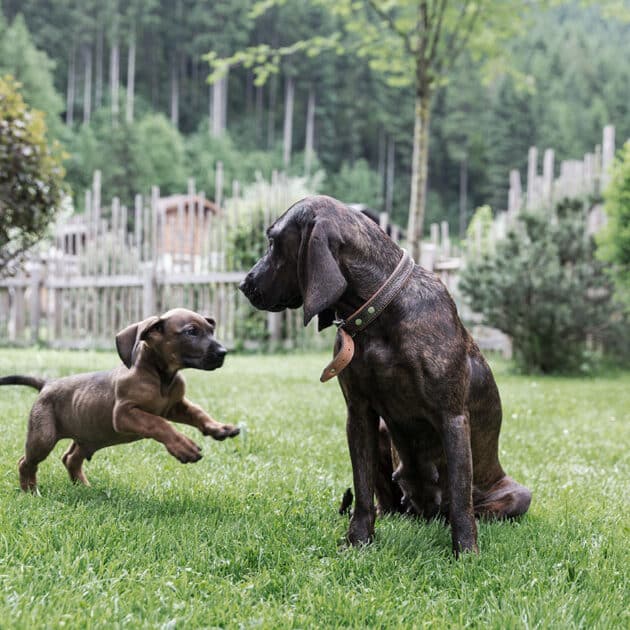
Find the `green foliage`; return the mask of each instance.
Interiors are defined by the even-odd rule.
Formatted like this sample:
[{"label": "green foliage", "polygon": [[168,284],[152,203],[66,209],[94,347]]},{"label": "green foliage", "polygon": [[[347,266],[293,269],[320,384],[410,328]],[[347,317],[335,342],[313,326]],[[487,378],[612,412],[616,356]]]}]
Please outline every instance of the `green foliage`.
[{"label": "green foliage", "polygon": [[616,312],[609,283],[602,264],[594,259],[594,242],[586,234],[585,209],[581,201],[564,201],[556,207],[557,222],[545,214],[522,212],[505,239],[497,243],[496,251],[470,263],[462,274],[460,288],[469,301],[473,310],[482,313],[486,323],[501,330],[512,337],[516,359],[525,370],[549,373],[582,368],[588,342],[606,342],[608,332],[613,334],[612,343],[617,346],[623,345],[623,327],[618,331],[615,326]]},{"label": "green foliage", "polygon": [[614,164],[611,181],[605,191],[605,210],[608,222],[597,236],[599,247],[598,254],[601,259],[613,264],[611,272],[621,299],[630,307],[630,141],[628,141],[621,150]]},{"label": "green foliage", "polygon": [[141,183],[140,190],[146,190],[153,184],[159,182],[161,190],[167,194],[184,190],[186,183],[185,149],[183,138],[163,114],[149,114],[138,121],[135,127],[136,144],[134,148],[141,175]]},{"label": "green foliage", "polygon": [[471,245],[477,255],[479,254],[486,255],[491,253],[492,244],[491,239],[491,232],[493,220],[492,209],[488,204],[477,208],[467,228],[466,235],[469,245]]},{"label": "green foliage", "polygon": [[374,209],[380,208],[382,203],[378,173],[372,170],[366,160],[361,159],[351,164],[343,163],[339,172],[329,176],[322,192],[337,198],[347,203],[363,203]]},{"label": "green foliage", "polygon": [[19,91],[20,85],[8,76],[0,80],[0,274],[7,273],[9,265],[18,261],[22,254],[42,238],[48,225],[63,201],[64,193],[62,154],[57,143],[48,144],[44,114],[27,106]]},{"label": "green foliage", "polygon": [[[267,227],[264,214],[259,211],[250,215],[247,220],[241,221],[231,234],[231,241],[229,245],[228,254],[233,262],[233,268],[238,269],[249,270],[265,252],[267,247],[267,241],[265,231]],[[239,303],[240,312],[237,318],[236,333],[237,343],[241,344],[246,340],[250,340],[264,344],[268,342],[267,313],[251,309],[244,303]]]},{"label": "green foliage", "polygon": [[282,156],[279,147],[275,151],[245,150],[239,150],[228,132],[218,137],[211,136],[206,125],[201,125],[197,133],[190,135],[186,140],[186,155],[187,173],[196,179],[198,187],[213,196],[215,192],[215,175],[217,162],[221,161],[223,165],[224,179],[224,194],[231,194],[231,185],[234,180],[238,180],[241,184],[253,182],[257,174],[270,181],[273,169],[282,169]]},{"label": "green foliage", "polygon": [[[165,188],[185,186],[187,176],[195,176],[198,188],[213,194],[215,161],[224,160],[226,192],[235,178],[244,185],[252,181],[258,169],[268,179],[272,169],[283,169],[280,141],[284,108],[283,87],[286,76],[295,78],[295,96],[292,173],[298,174],[303,164],[297,151],[304,147],[306,104],[310,88],[316,93],[315,141],[317,157],[330,185],[345,165],[364,159],[375,172],[382,166],[388,140],[396,141],[393,216],[402,223],[408,209],[411,168],[414,88],[409,55],[397,30],[417,38],[420,32],[415,27],[417,0],[354,2],[350,0],[305,2],[235,0],[205,1],[134,0],[130,2],[2,0],[4,20],[0,27],[0,70],[19,77],[27,104],[47,112],[47,125],[68,151],[68,179],[78,205],[97,165],[114,188],[103,188],[104,200],[115,194],[125,198],[147,185],[142,171],[165,175],[167,180],[150,182]],[[576,158],[600,143],[603,124],[615,123],[618,138],[630,138],[630,110],[627,105],[630,65],[618,62],[628,38],[627,0],[528,3],[492,0],[464,4],[449,0],[441,45],[447,44],[461,6],[466,12],[493,10],[476,20],[468,46],[454,65],[450,56],[433,79],[436,88],[431,117],[427,220],[449,220],[453,234],[458,228],[460,166],[465,158],[468,172],[468,209],[488,203],[498,211],[506,206],[509,169],[518,167],[524,176],[529,146],[553,147],[558,161]],[[120,76],[124,83],[129,41],[136,43],[135,122],[150,114],[169,114],[172,67],[178,69],[179,129],[185,150],[184,179],[145,163],[140,140],[123,136],[125,91],[121,84],[119,128],[111,129],[109,62],[113,42],[120,46]],[[314,43],[279,58],[264,87],[254,87],[254,67],[235,66],[229,73],[228,116],[229,139],[211,139],[207,131],[209,89],[205,81],[209,65],[201,57],[210,50],[221,59],[248,48],[267,47],[266,60],[276,48],[287,50],[300,41]],[[68,129],[59,121],[73,67],[75,122],[82,119],[85,66],[89,56],[92,63],[92,117],[87,130],[79,123]],[[98,42],[101,35],[103,81],[97,98]],[[529,9],[525,29],[521,18],[525,3]],[[119,147],[108,147],[110,134]],[[118,163],[105,162],[110,159],[129,159]]]},{"label": "green foliage", "polygon": [[22,16],[18,15],[8,27],[0,21],[0,76],[11,74],[21,85],[20,91],[24,100],[29,106],[42,112],[46,117],[46,123],[50,132],[54,137],[58,137],[61,131],[61,125],[59,117],[64,108],[61,98],[56,91],[54,86],[53,75],[55,64],[45,53],[36,48]]},{"label": "green foliage", "polygon": [[[392,516],[377,519],[375,543],[364,549],[346,549],[342,543],[349,519],[336,514],[340,499],[352,478],[345,433],[345,405],[338,385],[318,383],[319,372],[331,358],[328,353],[269,356],[227,356],[224,367],[211,373],[186,369],[187,396],[221,421],[243,425],[240,437],[218,443],[183,425],[176,426],[203,447],[204,459],[193,465],[180,465],[159,443],[149,440],[103,449],[84,465],[92,487],[72,485],[60,459],[69,442],[63,440],[39,468],[40,497],[25,496],[18,490],[16,462],[23,451],[27,417],[37,393],[25,387],[2,387],[0,406],[4,434],[0,446],[0,525],[3,561],[0,583],[0,617],[3,627],[22,630],[45,627],[75,630],[86,628],[421,628],[621,628],[628,617],[627,481],[629,477],[627,411],[630,407],[630,371],[608,374],[603,378],[533,378],[511,374],[506,363],[493,364],[504,408],[500,459],[508,474],[534,491],[530,512],[517,522],[479,522],[480,556],[452,559],[449,534],[445,523]],[[0,374],[31,373],[53,377],[119,365],[116,353],[4,350],[0,354]]]}]

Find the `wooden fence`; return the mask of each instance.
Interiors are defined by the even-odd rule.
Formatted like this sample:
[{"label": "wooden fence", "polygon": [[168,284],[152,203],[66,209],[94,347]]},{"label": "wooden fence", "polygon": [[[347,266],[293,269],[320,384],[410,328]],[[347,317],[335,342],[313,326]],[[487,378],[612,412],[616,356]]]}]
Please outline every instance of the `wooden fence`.
[{"label": "wooden fence", "polygon": [[507,210],[496,213],[488,234],[483,234],[483,226],[480,222],[475,225],[476,230],[467,243],[467,256],[473,256],[483,251],[488,244],[492,247],[495,242],[505,237],[510,226],[518,212],[523,208],[530,210],[542,210],[548,212],[550,220],[554,220],[554,205],[564,198],[590,198],[594,202],[589,206],[588,233],[592,234],[599,230],[606,220],[601,203],[594,201],[600,199],[610,177],[610,169],[615,157],[615,128],[611,124],[603,128],[602,142],[580,159],[567,160],[560,162],[558,175],[556,178],[555,155],[554,149],[546,149],[540,162],[538,149],[534,147],[529,148],[526,187],[522,186],[520,172],[515,169],[510,171]]},{"label": "wooden fence", "polygon": [[[260,180],[244,190],[234,181],[229,197],[224,199],[223,168],[218,162],[216,173],[217,199],[210,203],[190,180],[186,194],[161,198],[156,187],[148,198],[137,194],[130,209],[114,198],[108,206],[102,204],[99,172],[95,173],[92,187],[85,193],[84,213],[60,218],[52,232],[52,237],[39,247],[18,276],[0,281],[0,343],[21,344],[42,343],[55,347],[113,347],[114,334],[129,323],[179,305],[214,316],[218,322],[217,336],[230,347],[283,347],[330,345],[329,335],[317,336],[315,323],[304,330],[299,310],[270,315],[256,311],[236,288],[260,253],[262,231],[283,211],[308,192],[300,181],[275,172],[270,183]],[[522,189],[519,171],[511,171],[507,211],[498,214],[492,224],[489,237],[492,242],[503,237],[519,208],[551,208],[560,197],[597,196],[605,185],[609,167],[614,158],[614,127],[605,127],[602,144],[579,160],[563,162],[555,178],[554,152],[548,149],[543,156],[542,173],[538,172],[538,151],[530,148],[526,192]],[[463,259],[451,244],[447,222],[430,225],[430,239],[423,243],[420,264],[436,272],[454,295],[465,318],[474,324],[474,317],[458,299],[457,282]],[[474,331],[485,348],[505,349],[505,339],[488,335],[479,327]],[[482,248],[483,236],[479,230],[468,242],[467,256],[476,255]],[[600,207],[591,211],[589,230],[594,231],[605,219]],[[388,217],[382,213],[379,223],[386,230]],[[401,235],[394,225],[391,234],[396,241]]]},{"label": "wooden fence", "polygon": [[[218,324],[217,337],[230,347],[285,347],[330,345],[330,335],[317,335],[315,322],[304,330],[300,311],[269,314],[257,312],[237,289],[247,270],[260,255],[263,230],[282,212],[305,194],[304,186],[276,172],[270,182],[259,181],[243,190],[236,181],[228,198],[223,199],[222,169],[220,163],[217,167],[217,203],[207,201],[203,191],[196,192],[192,179],[185,194],[161,198],[156,187],[148,198],[136,195],[133,208],[126,207],[115,197],[108,206],[102,204],[100,174],[95,172],[92,188],[85,193],[84,212],[60,218],[53,229],[51,238],[40,245],[17,276],[0,281],[0,343],[15,345],[41,343],[54,347],[93,348],[112,348],[115,333],[130,323],[179,305],[216,317]],[[425,247],[423,263],[441,273],[447,283],[451,276],[449,226],[432,229],[433,240]],[[381,215],[381,226],[387,228],[387,215]],[[398,237],[398,228],[393,227],[393,236]]]}]

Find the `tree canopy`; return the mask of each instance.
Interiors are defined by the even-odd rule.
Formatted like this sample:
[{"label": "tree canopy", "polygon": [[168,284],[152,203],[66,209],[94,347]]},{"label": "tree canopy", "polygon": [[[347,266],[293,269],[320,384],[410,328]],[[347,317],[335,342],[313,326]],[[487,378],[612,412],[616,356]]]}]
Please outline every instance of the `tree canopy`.
[{"label": "tree canopy", "polygon": [[[253,13],[254,1],[151,0],[122,3],[115,0],[65,0],[48,4],[33,0],[2,0],[0,71],[18,76],[27,103],[46,112],[48,126],[66,148],[68,179],[79,207],[94,168],[102,169],[105,199],[117,194],[129,205],[132,192],[146,192],[146,172],[165,190],[185,189],[187,176],[198,177],[198,188],[212,193],[213,179],[209,174],[217,160],[224,161],[228,186],[232,177],[251,181],[256,173],[284,167],[282,144],[287,84],[293,81],[294,95],[291,171],[302,171],[309,97],[315,96],[314,145],[317,166],[326,172],[321,192],[334,192],[349,202],[362,202],[382,210],[389,195],[394,219],[404,224],[408,213],[411,185],[415,90],[403,38],[386,28],[391,15],[394,29],[411,29],[410,2],[272,2],[267,11]],[[506,206],[509,169],[520,168],[524,176],[529,145],[555,148],[557,161],[580,156],[600,141],[602,125],[613,122],[619,138],[630,138],[630,110],[627,105],[630,65],[618,62],[629,49],[630,24],[618,10],[630,6],[625,0],[613,3],[549,2],[529,14],[527,28],[514,30],[509,22],[509,2],[500,2],[499,13],[478,19],[470,43],[447,72],[431,78],[437,89],[431,103],[426,221],[448,220],[454,233],[460,226],[460,207],[464,207],[464,225],[474,207],[488,202],[495,211]],[[276,50],[309,38],[318,38],[321,53],[283,55],[263,86],[256,86],[253,68],[241,65],[230,70],[221,97],[206,82],[208,67],[202,56],[210,50],[219,58],[260,44]],[[140,128],[158,120],[173,127],[169,142],[184,149],[171,154],[172,171],[165,150],[155,152],[161,163],[147,168],[144,157],[153,149]],[[328,45],[331,34],[347,32],[363,46],[348,47],[343,56]],[[462,3],[449,2],[442,32],[447,42]],[[225,109],[225,125],[218,135],[212,135],[212,116],[219,105]],[[346,188],[350,172],[369,178],[370,185]],[[506,22],[500,46],[493,34],[499,20]],[[343,13],[353,7],[354,32]],[[467,175],[466,195],[460,196],[462,175]]]}]

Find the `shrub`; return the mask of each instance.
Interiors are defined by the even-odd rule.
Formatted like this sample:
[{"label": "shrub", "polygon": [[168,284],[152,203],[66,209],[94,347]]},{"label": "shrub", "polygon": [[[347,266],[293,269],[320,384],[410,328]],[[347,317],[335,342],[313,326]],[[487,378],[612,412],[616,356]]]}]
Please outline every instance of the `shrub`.
[{"label": "shrub", "polygon": [[630,141],[628,141],[621,150],[613,168],[612,179],[605,192],[605,209],[608,221],[606,225],[597,236],[599,246],[597,254],[600,259],[613,264],[610,270],[615,283],[618,295],[630,308]]},{"label": "shrub", "polygon": [[8,272],[10,264],[17,263],[24,253],[44,236],[47,227],[63,201],[64,193],[62,154],[57,144],[48,145],[47,130],[42,113],[27,106],[19,92],[19,85],[10,76],[0,80],[0,275]]},{"label": "shrub", "polygon": [[587,236],[585,207],[581,201],[565,200],[556,207],[557,221],[550,221],[550,217],[543,213],[522,212],[505,238],[497,243],[495,251],[469,263],[462,275],[460,287],[475,311],[482,313],[487,324],[497,328],[512,337],[516,361],[527,371],[554,372],[581,368],[589,344],[606,343],[608,333],[614,329],[619,317],[612,300],[612,289],[602,263],[594,258],[594,240]]}]

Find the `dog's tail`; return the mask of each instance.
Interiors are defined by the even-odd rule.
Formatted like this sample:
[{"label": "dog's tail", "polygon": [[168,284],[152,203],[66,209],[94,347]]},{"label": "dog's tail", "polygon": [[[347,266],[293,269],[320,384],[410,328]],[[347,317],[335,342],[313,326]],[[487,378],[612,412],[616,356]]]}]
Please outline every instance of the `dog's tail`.
[{"label": "dog's tail", "polygon": [[353,502],[353,494],[351,488],[347,488],[347,489],[344,493],[339,510],[339,515],[343,515],[349,512]]},{"label": "dog's tail", "polygon": [[29,376],[17,375],[13,375],[0,378],[0,385],[21,385],[33,387],[39,391],[45,386],[46,380],[42,378]]}]

